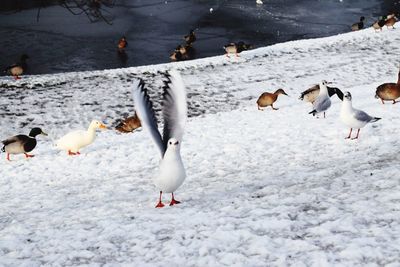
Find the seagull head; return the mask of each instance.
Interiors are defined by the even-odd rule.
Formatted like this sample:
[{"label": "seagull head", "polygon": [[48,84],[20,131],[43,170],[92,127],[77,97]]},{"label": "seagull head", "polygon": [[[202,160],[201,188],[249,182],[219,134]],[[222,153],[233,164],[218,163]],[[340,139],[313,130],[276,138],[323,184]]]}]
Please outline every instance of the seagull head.
[{"label": "seagull head", "polygon": [[167,145],[167,149],[178,150],[180,147],[180,143],[177,139],[173,138],[170,138],[168,141]]},{"label": "seagull head", "polygon": [[351,101],[352,99],[351,93],[346,91],[345,93],[344,91],[344,100]]},{"label": "seagull head", "polygon": [[325,80],[322,80],[321,83],[321,85],[326,86],[329,84],[332,84],[332,82],[329,82]]}]

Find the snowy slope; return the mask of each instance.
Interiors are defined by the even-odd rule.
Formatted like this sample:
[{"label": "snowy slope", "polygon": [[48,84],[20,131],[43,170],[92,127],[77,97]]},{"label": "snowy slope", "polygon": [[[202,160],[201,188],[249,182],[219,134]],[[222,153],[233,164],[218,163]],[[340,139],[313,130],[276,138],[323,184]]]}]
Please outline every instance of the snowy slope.
[{"label": "snowy slope", "polygon": [[[280,266],[355,266],[376,265],[398,266],[400,262],[400,236],[399,133],[400,105],[383,105],[374,98],[376,85],[397,80],[400,30],[385,30],[380,34],[367,30],[327,38],[290,42],[243,53],[240,59],[217,57],[187,62],[115,70],[26,77],[19,81],[1,78],[1,119],[0,136],[4,137],[19,132],[28,132],[30,127],[39,126],[51,133],[50,138],[40,138],[35,157],[28,160],[15,155],[12,162],[0,161],[0,266],[75,266],[79,265],[98,266]],[[175,195],[183,204],[155,210],[158,193],[151,180],[158,166],[158,152],[144,131],[123,135],[110,131],[99,132],[95,144],[82,151],[82,156],[70,157],[52,148],[52,140],[73,128],[85,128],[91,119],[98,118],[111,125],[114,120],[133,110],[130,88],[132,78],[142,77],[149,85],[153,99],[161,96],[161,72],[171,68],[179,68],[187,85],[190,116],[181,152],[189,176]],[[343,140],[349,131],[339,120],[340,101],[335,97],[326,119],[317,119],[307,114],[312,106],[297,99],[300,92],[323,79],[334,81],[336,86],[352,93],[354,106],[383,119],[362,129],[359,141]],[[258,111],[255,102],[261,92],[274,90],[283,87],[292,97],[280,96],[276,105],[279,111]],[[164,195],[164,201],[168,203],[170,196]]]}]

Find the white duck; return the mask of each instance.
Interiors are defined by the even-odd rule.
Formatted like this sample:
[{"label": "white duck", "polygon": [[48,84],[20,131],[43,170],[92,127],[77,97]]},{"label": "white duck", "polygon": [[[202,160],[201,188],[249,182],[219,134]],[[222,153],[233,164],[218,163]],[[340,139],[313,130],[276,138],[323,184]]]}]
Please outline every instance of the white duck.
[{"label": "white duck", "polygon": [[261,5],[263,4],[263,1],[261,0],[256,0],[256,4]]},{"label": "white duck", "polygon": [[65,135],[58,140],[56,144],[57,148],[68,151],[68,155],[79,155],[80,153],[79,151],[80,149],[89,145],[95,140],[96,134],[96,129],[107,129],[107,127],[102,123],[96,120],[93,120],[86,131],[82,130],[73,131]]},{"label": "white duck", "polygon": [[153,108],[147,91],[144,87],[143,81],[138,81],[134,84],[133,95],[137,113],[142,123],[143,128],[148,131],[158,147],[161,154],[161,159],[158,173],[154,180],[155,184],[160,191],[159,201],[155,208],[160,208],[164,206],[162,202],[162,193],[171,193],[172,195],[170,206],[181,203],[174,198],[174,192],[181,186],[185,179],[186,175],[185,170],[180,153],[180,144],[182,140],[184,129],[186,122],[187,114],[186,91],[182,79],[178,72],[171,70],[167,76],[168,80],[164,85],[162,108],[164,120],[164,127],[162,137],[159,131]]}]

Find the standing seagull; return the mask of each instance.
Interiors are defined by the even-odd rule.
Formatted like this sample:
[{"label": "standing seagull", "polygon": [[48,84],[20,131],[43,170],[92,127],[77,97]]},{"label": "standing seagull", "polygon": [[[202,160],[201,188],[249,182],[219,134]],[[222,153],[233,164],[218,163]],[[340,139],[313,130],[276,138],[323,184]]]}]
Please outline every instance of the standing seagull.
[{"label": "standing seagull", "polygon": [[181,203],[174,199],[174,193],[183,183],[186,176],[180,153],[180,143],[182,139],[187,116],[186,90],[181,77],[177,71],[170,71],[167,75],[167,81],[164,82],[163,93],[162,108],[164,123],[163,136],[159,133],[157,122],[153,108],[153,106],[146,89],[144,87],[144,82],[140,80],[135,83],[133,89],[133,97],[135,104],[137,113],[142,123],[142,127],[148,131],[159,149],[161,155],[161,159],[158,173],[154,180],[155,184],[160,191],[159,201],[155,208],[165,207],[162,201],[162,193],[172,193],[172,198],[169,206]]},{"label": "standing seagull", "polygon": [[318,96],[313,103],[313,107],[314,109],[308,114],[313,114],[313,116],[314,116],[319,113],[323,112],[325,119],[325,111],[329,109],[331,105],[331,101],[328,93],[328,89],[327,86],[328,82],[326,81],[322,81],[319,85],[320,90]]},{"label": "standing seagull", "polygon": [[352,138],[353,139],[358,139],[360,130],[360,128],[363,128],[366,124],[375,122],[381,119],[382,118],[372,117],[363,111],[356,109],[355,110],[352,106],[352,97],[350,93],[351,92],[345,92],[343,101],[341,109],[340,117],[343,123],[347,125],[347,126],[351,128],[350,131],[349,136],[345,138],[347,139],[351,138],[351,134],[353,129],[358,129],[356,137]]}]

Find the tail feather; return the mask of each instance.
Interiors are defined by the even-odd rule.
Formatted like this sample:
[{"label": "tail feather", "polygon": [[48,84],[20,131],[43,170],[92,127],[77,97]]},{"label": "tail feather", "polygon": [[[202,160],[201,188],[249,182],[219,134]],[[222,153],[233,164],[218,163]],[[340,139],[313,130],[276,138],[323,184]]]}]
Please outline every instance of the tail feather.
[{"label": "tail feather", "polygon": [[374,117],[371,121],[371,123],[375,122],[381,119],[382,118]]},{"label": "tail feather", "polygon": [[1,150],[3,152],[5,152],[5,146],[3,146]]},{"label": "tail feather", "polygon": [[308,114],[312,114],[314,117],[317,113],[317,110],[314,109],[314,110],[308,113]]}]

